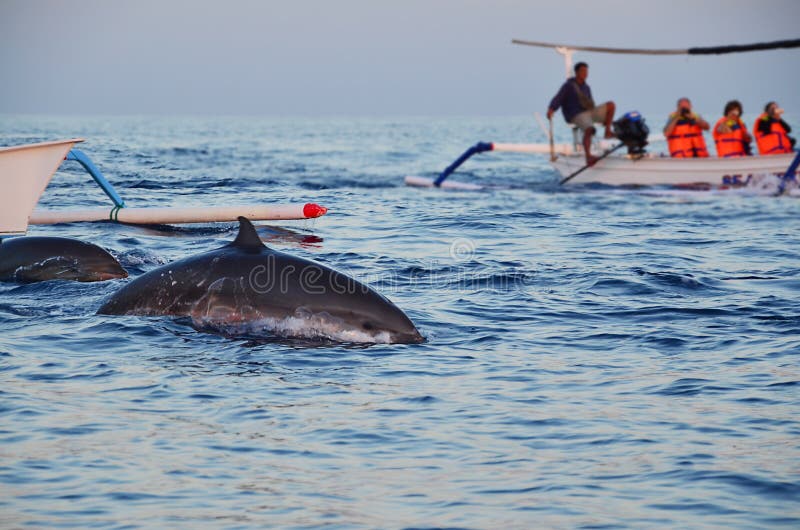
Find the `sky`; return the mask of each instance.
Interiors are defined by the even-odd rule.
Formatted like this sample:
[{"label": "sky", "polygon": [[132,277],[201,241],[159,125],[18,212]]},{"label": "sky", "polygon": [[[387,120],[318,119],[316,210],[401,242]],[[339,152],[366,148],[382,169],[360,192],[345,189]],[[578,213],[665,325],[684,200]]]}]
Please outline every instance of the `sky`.
[{"label": "sky", "polygon": [[[657,48],[685,48],[800,38],[800,0],[531,1],[515,0],[216,0],[0,0],[0,114],[342,116],[496,116],[541,114],[564,79],[563,59],[552,50],[511,45],[512,38],[584,45]],[[575,59],[590,63],[589,83],[597,102],[613,99],[621,110],[668,113],[680,96],[690,96],[697,109],[717,117],[728,99],[741,99],[746,115],[755,116],[768,100],[777,100],[789,115],[800,116],[800,49],[717,56],[648,57],[577,53]]]}]

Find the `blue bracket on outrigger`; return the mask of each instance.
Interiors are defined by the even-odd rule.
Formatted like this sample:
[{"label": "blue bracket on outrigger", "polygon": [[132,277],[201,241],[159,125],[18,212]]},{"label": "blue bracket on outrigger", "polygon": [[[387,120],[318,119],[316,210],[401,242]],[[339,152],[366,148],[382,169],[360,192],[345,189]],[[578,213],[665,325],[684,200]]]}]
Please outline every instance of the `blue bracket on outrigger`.
[{"label": "blue bracket on outrigger", "polygon": [[791,180],[795,180],[795,174],[797,170],[800,165],[800,151],[797,151],[794,159],[783,176],[779,185],[778,191],[778,195],[782,195],[784,193],[787,183]]},{"label": "blue bracket on outrigger", "polygon": [[487,151],[493,150],[493,143],[479,142],[467,150],[457,159],[441,173],[437,179],[433,182],[434,186],[439,187],[446,178],[452,173],[462,164],[473,155]]},{"label": "blue bracket on outrigger", "polygon": [[65,159],[79,162],[93,178],[100,187],[113,202],[116,208],[121,208],[125,207],[124,201],[115,190],[112,185],[108,182],[97,167],[93,163],[85,153],[77,149],[71,149]]}]

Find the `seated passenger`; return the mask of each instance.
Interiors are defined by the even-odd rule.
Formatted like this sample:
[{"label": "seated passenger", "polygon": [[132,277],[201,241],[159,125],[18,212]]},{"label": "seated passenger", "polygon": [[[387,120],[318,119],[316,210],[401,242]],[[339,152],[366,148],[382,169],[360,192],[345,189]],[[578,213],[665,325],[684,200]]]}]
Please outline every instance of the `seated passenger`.
[{"label": "seated passenger", "polygon": [[670,114],[668,121],[663,131],[667,139],[670,155],[677,158],[705,157],[709,156],[703,135],[703,130],[709,130],[710,126],[700,115],[693,112],[690,100],[684,97],[678,100],[676,111]]},{"label": "seated passenger", "polygon": [[788,135],[791,131],[790,127],[781,117],[783,110],[778,106],[776,102],[769,102],[765,107],[764,111],[755,122],[753,127],[753,131],[759,151],[760,155],[767,155],[789,153],[793,151],[796,140]]},{"label": "seated passenger", "polygon": [[718,157],[735,157],[748,156],[752,154],[750,144],[752,138],[741,119],[742,111],[741,103],[737,100],[732,100],[725,105],[724,112],[724,116],[718,120],[714,127],[713,132]]}]

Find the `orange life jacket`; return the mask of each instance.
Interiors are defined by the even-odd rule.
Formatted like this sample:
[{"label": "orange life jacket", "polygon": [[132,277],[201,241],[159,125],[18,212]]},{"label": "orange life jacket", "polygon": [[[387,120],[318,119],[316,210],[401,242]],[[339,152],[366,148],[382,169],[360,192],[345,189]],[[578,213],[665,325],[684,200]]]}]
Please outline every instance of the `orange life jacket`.
[{"label": "orange life jacket", "polygon": [[[758,148],[760,155],[766,155],[788,153],[792,153],[792,147],[787,134],[780,122],[770,118],[765,112],[754,122],[753,132]],[[766,134],[759,131],[759,123],[762,121],[770,121],[770,132]]]},{"label": "orange life jacket", "polygon": [[718,157],[735,157],[746,156],[747,152],[745,148],[746,143],[745,136],[745,128],[739,119],[732,123],[728,122],[731,132],[725,133],[719,133],[718,129],[720,125],[729,120],[724,116],[714,125],[713,133]]},{"label": "orange life jacket", "polygon": [[[683,119],[678,120],[671,134],[667,136],[668,145],[671,156],[676,158],[691,157],[707,157],[709,156],[701,128],[696,124],[692,124],[690,120],[681,118]],[[677,112],[670,115],[670,120],[677,116]]]}]

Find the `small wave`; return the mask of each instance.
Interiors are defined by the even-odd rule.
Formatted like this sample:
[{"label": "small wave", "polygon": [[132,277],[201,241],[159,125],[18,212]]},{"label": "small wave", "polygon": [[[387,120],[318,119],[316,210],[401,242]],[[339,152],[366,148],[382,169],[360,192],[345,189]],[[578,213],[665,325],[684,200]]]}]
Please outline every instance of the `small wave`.
[{"label": "small wave", "polygon": [[[141,230],[151,234],[163,236],[185,236],[189,237],[216,236],[224,234],[230,234],[235,232],[237,225],[232,223],[217,223],[213,224],[172,225],[164,224],[145,224],[137,225],[133,228],[137,230]],[[130,238],[130,244],[141,245],[140,241],[134,238]]]},{"label": "small wave", "polygon": [[784,322],[792,323],[796,323],[800,322],[800,315],[754,315],[752,318],[763,321]]},{"label": "small wave", "polygon": [[743,276],[736,276],[719,278],[724,281],[737,280],[774,280],[779,278],[775,276],[766,276],[748,275]]},{"label": "small wave", "polygon": [[202,148],[180,147],[174,147],[169,150],[162,151],[162,154],[168,156],[172,154],[180,156],[191,156],[208,155],[210,152],[208,148]]},{"label": "small wave", "polygon": [[774,383],[769,385],[767,386],[772,388],[779,387],[791,387],[800,386],[800,381],[787,381],[785,382]]},{"label": "small wave", "polygon": [[480,290],[484,290],[504,292],[518,290],[530,283],[534,277],[533,273],[524,272],[472,273],[466,272],[460,274],[454,279],[446,283],[447,287],[461,291]]},{"label": "small wave", "polygon": [[373,178],[369,178],[365,177],[364,179],[344,179],[302,180],[296,184],[305,190],[324,190],[346,188],[369,189],[383,189],[394,188],[400,186],[397,182],[387,181],[383,182],[377,181]]},{"label": "small wave", "polygon": [[113,253],[122,266],[126,269],[130,269],[143,270],[152,266],[157,266],[165,264],[169,261],[165,258],[143,249],[132,249]]},{"label": "small wave", "polygon": [[20,305],[19,303],[0,303],[0,313],[2,313],[22,317],[28,317],[49,314],[49,311],[44,311],[39,307],[33,307]]},{"label": "small wave", "polygon": [[710,380],[699,378],[681,378],[664,387],[658,388],[652,392],[653,394],[675,396],[693,396],[708,393],[714,394],[728,391],[732,389],[728,387],[722,387],[715,385]]},{"label": "small wave", "polygon": [[676,337],[658,337],[648,336],[644,338],[645,343],[661,348],[668,349],[675,351],[681,351],[687,345],[688,341],[684,339]]},{"label": "small wave", "polygon": [[660,292],[660,291],[644,284],[638,282],[616,278],[610,278],[606,279],[597,279],[589,288],[590,292],[609,294],[615,294],[633,296],[643,296],[652,295]]},{"label": "small wave", "polygon": [[523,211],[521,212],[515,212],[504,216],[505,219],[527,219],[550,218],[557,218],[561,216],[555,213],[551,213],[539,211]]},{"label": "small wave", "polygon": [[196,194],[207,195],[207,190],[206,189],[219,188],[226,190],[238,189],[242,187],[240,179],[224,178],[217,180],[211,180],[207,178],[202,178],[200,179],[192,179],[182,183],[188,188],[193,188]]},{"label": "small wave", "polygon": [[428,395],[421,395],[423,396],[410,397],[406,397],[397,399],[397,401],[406,403],[419,404],[431,404],[440,401],[439,399],[434,396]]},{"label": "small wave", "polygon": [[601,238],[607,236],[609,232],[595,231],[586,231],[584,232],[579,232],[572,235],[572,237],[583,238]]},{"label": "small wave", "polygon": [[633,272],[638,275],[643,277],[649,281],[664,287],[675,288],[687,291],[700,291],[708,289],[716,289],[716,288],[696,278],[690,274],[684,274],[669,272],[652,272],[639,268],[634,268]]},{"label": "small wave", "polygon": [[176,186],[174,182],[164,183],[164,182],[147,179],[141,179],[125,186],[126,188],[135,189],[147,189],[151,190],[166,189],[172,189]]},{"label": "small wave", "polygon": [[661,320],[667,316],[675,318],[723,317],[728,316],[737,318],[741,317],[741,311],[737,309],[704,308],[698,307],[663,306],[653,306],[639,309],[635,309],[615,311],[609,311],[605,313],[606,317],[623,318],[638,317],[644,321],[656,319]]},{"label": "small wave", "polygon": [[800,498],[800,484],[776,480],[771,480],[751,474],[739,473],[728,473],[704,470],[680,471],[667,473],[674,478],[682,478],[689,483],[712,483],[705,486],[710,488],[712,484],[741,491],[748,495],[756,495],[772,499],[779,499],[789,502],[797,502]]},{"label": "small wave", "polygon": [[713,503],[682,502],[680,503],[654,503],[647,506],[660,510],[690,512],[702,515],[730,515],[743,513],[742,511],[733,508],[729,508]]}]

